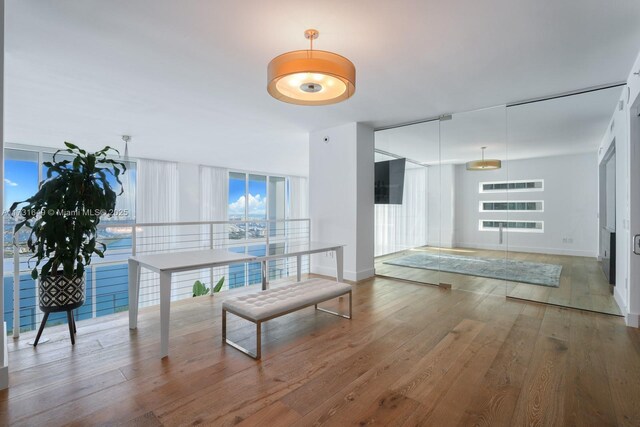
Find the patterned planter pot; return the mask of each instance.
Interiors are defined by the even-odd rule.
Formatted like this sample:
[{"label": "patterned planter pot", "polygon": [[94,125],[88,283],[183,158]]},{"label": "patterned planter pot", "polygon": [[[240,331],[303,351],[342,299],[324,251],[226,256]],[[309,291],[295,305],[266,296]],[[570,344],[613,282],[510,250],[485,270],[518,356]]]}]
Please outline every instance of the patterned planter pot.
[{"label": "patterned planter pot", "polygon": [[57,312],[73,310],[83,305],[85,301],[85,281],[84,277],[73,276],[70,280],[59,273],[57,275],[49,276],[44,279],[39,281],[39,303],[40,309],[44,312]]},{"label": "patterned planter pot", "polygon": [[66,311],[68,321],[71,340],[72,344],[75,344],[75,339],[76,327],[72,312],[75,309],[83,305],[85,301],[85,281],[84,277],[74,276],[70,279],[63,276],[61,273],[47,277],[39,281],[39,307],[45,314],[42,320],[38,333],[34,342],[35,347],[39,340],[47,320],[50,313]]}]

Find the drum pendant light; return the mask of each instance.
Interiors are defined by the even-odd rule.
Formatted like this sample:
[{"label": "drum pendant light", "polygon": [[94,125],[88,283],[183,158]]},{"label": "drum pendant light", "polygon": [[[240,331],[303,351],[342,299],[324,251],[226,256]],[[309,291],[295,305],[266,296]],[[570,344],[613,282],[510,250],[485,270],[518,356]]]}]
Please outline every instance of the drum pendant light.
[{"label": "drum pendant light", "polygon": [[495,170],[501,168],[501,160],[493,159],[484,159],[484,152],[487,147],[481,147],[482,153],[482,159],[480,160],[471,161],[466,163],[466,169],[470,171]]},{"label": "drum pendant light", "polygon": [[301,50],[285,53],[274,58],[268,65],[268,84],[267,89],[270,95],[279,100],[284,102],[301,105],[326,105],[341,102],[351,97],[355,92],[356,73],[354,64],[346,58],[332,52],[317,50],[313,50],[313,41],[318,38],[319,32],[313,29],[305,30],[305,36],[310,42],[310,50]]}]

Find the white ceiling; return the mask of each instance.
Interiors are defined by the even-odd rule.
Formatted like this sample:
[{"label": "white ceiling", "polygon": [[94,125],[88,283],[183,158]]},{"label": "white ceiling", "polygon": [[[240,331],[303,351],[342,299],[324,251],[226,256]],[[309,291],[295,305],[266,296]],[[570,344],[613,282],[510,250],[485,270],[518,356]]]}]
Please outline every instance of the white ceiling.
[{"label": "white ceiling", "polygon": [[[133,136],[132,156],[162,158],[258,170],[306,174],[308,169],[307,132],[358,120],[380,126],[473,109],[624,80],[640,47],[640,1],[565,0],[556,2],[496,0],[478,2],[422,0],[329,0],[313,3],[294,1],[116,0],[6,0],[5,92],[5,132],[8,142],[54,146],[67,139],[94,149],[106,143],[122,146],[120,134]],[[271,58],[283,52],[307,47],[302,32],[311,26],[321,31],[316,47],[345,55],[355,63],[358,75],[355,97],[341,104],[322,107],[304,107],[279,103],[266,93],[266,66]]]},{"label": "white ceiling", "polygon": [[392,153],[424,164],[451,163],[458,164],[481,158],[481,146],[486,146],[486,157],[511,160],[572,154],[588,152],[596,152],[606,131],[623,88],[617,87],[582,94],[510,107],[502,106],[456,114],[450,120],[434,121],[384,130],[376,132],[375,145],[377,149]]}]

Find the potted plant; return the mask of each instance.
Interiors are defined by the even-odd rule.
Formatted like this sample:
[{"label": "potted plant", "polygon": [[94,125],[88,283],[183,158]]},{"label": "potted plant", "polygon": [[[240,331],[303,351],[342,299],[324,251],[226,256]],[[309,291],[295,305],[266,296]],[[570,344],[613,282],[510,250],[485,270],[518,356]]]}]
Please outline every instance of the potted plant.
[{"label": "potted plant", "polygon": [[[208,295],[211,289],[206,286],[207,285],[203,283],[199,280],[195,280],[193,287],[193,297],[197,297],[201,296]],[[225,279],[224,275],[217,283],[213,289],[211,293],[216,293],[220,292],[224,284]]]},{"label": "potted plant", "polygon": [[[24,226],[31,230],[27,243],[28,248],[33,254],[30,260],[36,259],[31,275],[33,279],[39,278],[39,307],[45,313],[33,346],[36,346],[50,313],[67,311],[71,343],[75,343],[75,322],[72,315],[73,310],[83,305],[85,300],[85,267],[89,265],[94,255],[104,257],[106,245],[97,241],[97,228],[102,216],[112,216],[115,210],[117,195],[107,178],[111,174],[121,186],[120,176],[127,170],[125,164],[109,158],[109,153],[113,151],[119,154],[117,150],[107,147],[94,153],[89,153],[73,144],[65,142],[66,149],[58,150],[53,156],[53,161],[42,163],[48,169],[46,178],[40,185],[36,194],[25,200],[12,204],[9,212],[13,215],[20,206],[18,220],[14,229],[14,235]],[[58,161],[57,157],[62,152],[73,158]]]}]

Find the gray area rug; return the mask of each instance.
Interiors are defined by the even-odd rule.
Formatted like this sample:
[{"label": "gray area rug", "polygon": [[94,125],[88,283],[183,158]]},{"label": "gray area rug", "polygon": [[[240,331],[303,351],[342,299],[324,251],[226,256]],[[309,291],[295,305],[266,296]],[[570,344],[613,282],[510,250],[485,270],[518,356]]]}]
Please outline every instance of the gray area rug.
[{"label": "gray area rug", "polygon": [[399,257],[383,262],[386,264],[441,271],[519,282],[552,287],[559,287],[559,283],[562,267],[561,265],[521,261],[510,259],[483,258],[444,254],[434,254],[424,252]]}]

